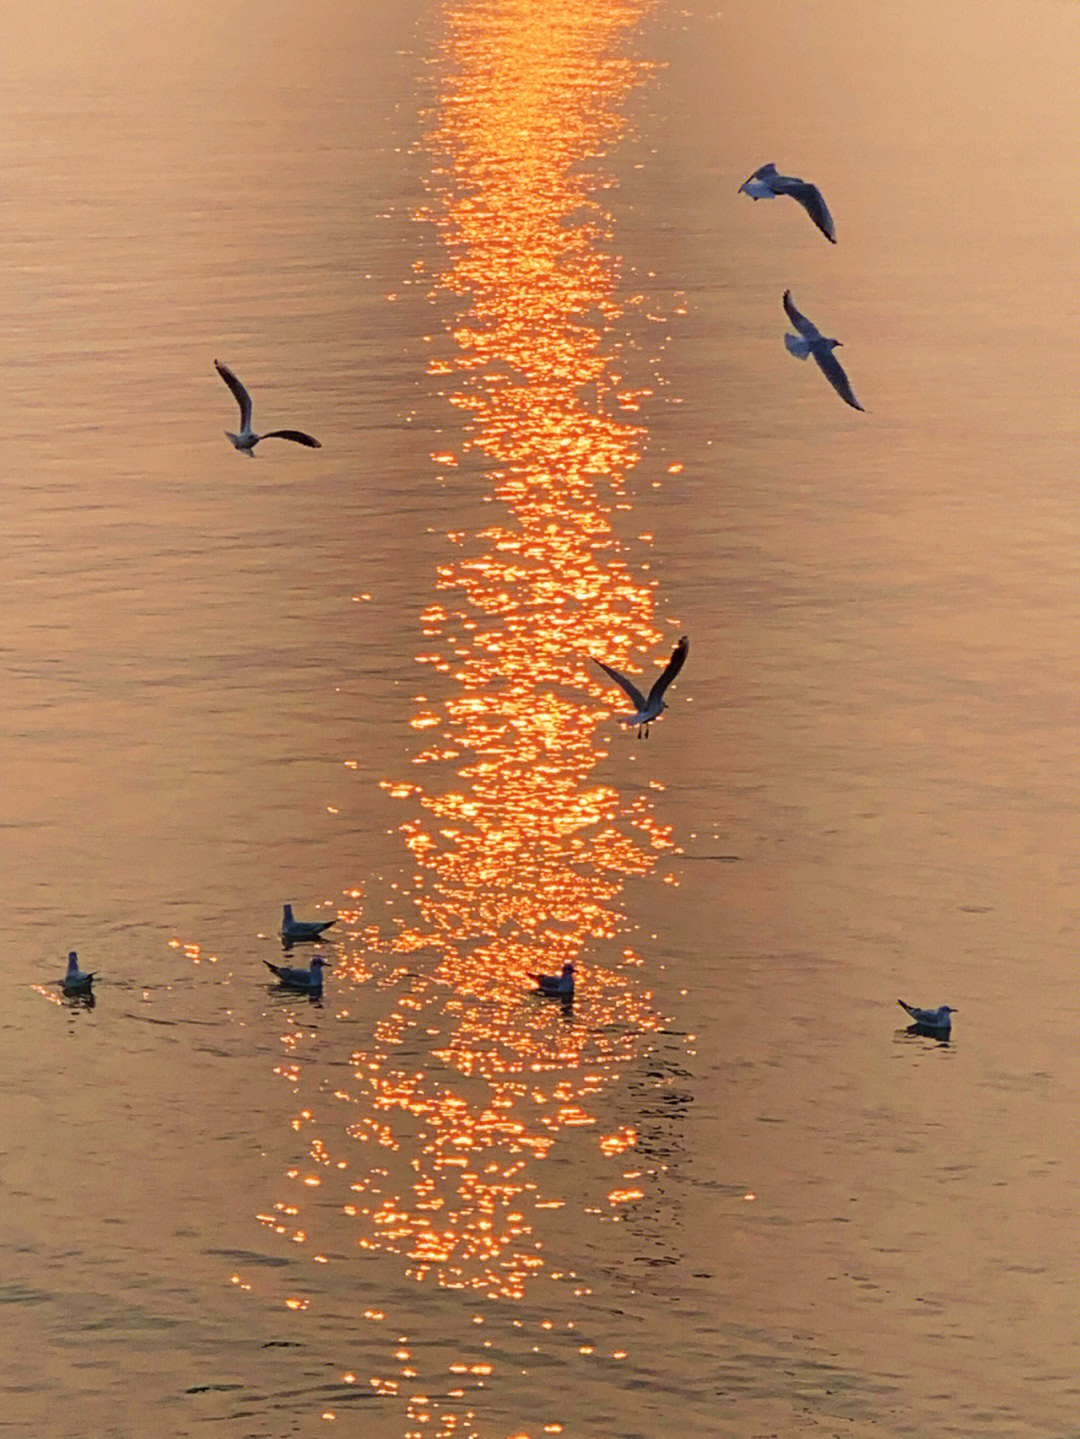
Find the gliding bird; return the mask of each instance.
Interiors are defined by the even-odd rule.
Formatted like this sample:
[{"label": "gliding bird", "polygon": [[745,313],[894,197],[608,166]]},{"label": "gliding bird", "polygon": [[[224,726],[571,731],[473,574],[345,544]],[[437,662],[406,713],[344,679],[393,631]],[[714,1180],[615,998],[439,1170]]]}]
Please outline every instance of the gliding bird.
[{"label": "gliding bird", "polygon": [[666,667],[653,685],[646,698],[630,680],[612,667],[594,658],[594,662],[617,684],[622,688],[637,709],[633,714],[616,716],[621,723],[637,727],[639,740],[643,732],[647,739],[650,725],[666,707],[663,697],[666,690],[676,677],[684,664],[689,648],[688,636],[683,635],[677,644]]},{"label": "gliding bird", "polygon": [[792,301],[790,290],[785,290],[783,298],[784,309],[799,335],[785,334],[785,345],[791,355],[804,360],[811,354],[821,370],[839,396],[851,407],[863,411],[852,390],[847,375],[832,352],[843,342],[825,337],[806,317],[799,312]]},{"label": "gliding bird", "polygon": [[228,367],[215,359],[214,365],[218,373],[227,385],[237,401],[240,409],[240,433],[224,432],[236,449],[254,459],[254,446],[265,438],[282,438],[312,448],[321,448],[320,442],[306,433],[291,429],[276,430],[262,435],[254,433],[251,428],[252,402],[249,394],[244,386]]},{"label": "gliding bird", "polygon": [[786,195],[796,200],[807,212],[813,222],[831,243],[836,243],[834,223],[823,198],[816,186],[799,178],[781,175],[776,170],[775,165],[771,163],[758,168],[739,189],[739,193],[746,192],[753,200],[773,198]]}]

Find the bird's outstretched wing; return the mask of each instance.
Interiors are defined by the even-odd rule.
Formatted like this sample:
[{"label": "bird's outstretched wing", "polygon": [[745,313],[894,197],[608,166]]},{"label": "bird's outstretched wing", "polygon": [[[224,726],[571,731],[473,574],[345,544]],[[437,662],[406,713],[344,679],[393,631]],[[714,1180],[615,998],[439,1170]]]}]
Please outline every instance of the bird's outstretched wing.
[{"label": "bird's outstretched wing", "polygon": [[764,186],[769,186],[776,175],[776,169],[774,163],[769,163],[756,169],[739,188],[741,193],[756,182],[761,182]]},{"label": "bird's outstretched wing", "polygon": [[802,205],[813,222],[831,243],[836,243],[835,226],[823,197],[814,184],[792,177],[780,180],[775,186],[779,193],[788,195]]},{"label": "bird's outstretched wing", "polygon": [[303,432],[290,429],[284,429],[265,433],[260,436],[261,441],[268,438],[282,438],[312,448],[320,448],[321,444],[318,440]]},{"label": "bird's outstretched wing", "polygon": [[251,399],[245,387],[228,367],[215,359],[214,366],[220,376],[225,382],[237,401],[240,409],[242,431],[249,430],[251,421],[252,405]]},{"label": "bird's outstretched wing", "polygon": [[593,660],[608,676],[614,682],[621,687],[635,706],[637,711],[641,712],[646,706],[645,698],[635,685],[618,671],[604,663],[594,658]]},{"label": "bird's outstretched wing", "polygon": [[650,705],[655,701],[660,699],[667,688],[675,678],[684,664],[689,648],[688,636],[681,637],[672,654],[667,665],[652,687],[648,699]]},{"label": "bird's outstretched wing", "polygon": [[862,412],[863,408],[854,395],[847,375],[832,351],[824,354],[815,351],[814,357],[823,373],[841,398],[850,406]]},{"label": "bird's outstretched wing", "polygon": [[800,335],[810,339],[820,338],[820,333],[817,329],[795,306],[791,298],[791,292],[789,288],[784,292],[783,305],[789,319]]}]

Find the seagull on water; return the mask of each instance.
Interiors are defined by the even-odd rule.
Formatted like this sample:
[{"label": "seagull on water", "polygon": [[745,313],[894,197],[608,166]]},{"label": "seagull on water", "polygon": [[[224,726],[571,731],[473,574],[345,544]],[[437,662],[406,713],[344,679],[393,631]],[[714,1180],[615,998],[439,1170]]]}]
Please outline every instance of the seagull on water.
[{"label": "seagull on water", "polygon": [[254,459],[254,446],[265,438],[283,438],[311,448],[321,448],[320,442],[306,433],[291,429],[276,430],[262,435],[254,433],[251,428],[252,404],[250,396],[245,387],[228,367],[215,359],[214,366],[237,400],[240,410],[240,433],[224,432],[236,449]]},{"label": "seagull on water", "polygon": [[773,198],[786,195],[796,200],[807,212],[813,222],[831,243],[836,243],[834,223],[823,198],[817,186],[798,178],[779,174],[771,162],[757,169],[739,189],[739,193],[747,193],[753,200]]},{"label": "seagull on water", "polygon": [[560,997],[572,997],[574,993],[574,966],[571,962],[567,962],[559,975],[552,975],[529,972],[529,978],[533,980],[539,992],[547,996]]},{"label": "seagull on water", "polygon": [[286,903],[283,908],[283,917],[281,931],[282,939],[289,942],[309,940],[314,940],[337,921],[336,917],[326,921],[305,921],[295,919],[291,904]]},{"label": "seagull on water", "polygon": [[785,334],[785,345],[792,355],[803,360],[812,355],[818,366],[841,398],[851,407],[863,411],[852,390],[847,376],[833,352],[842,342],[822,336],[821,332],[803,315],[797,310],[791,298],[791,290],[785,290],[783,298],[784,309],[799,335]]},{"label": "seagull on water", "polygon": [[902,1007],[919,1027],[939,1031],[949,1031],[951,1027],[951,1015],[957,1011],[946,1004],[935,1009],[918,1008],[898,999],[898,1003]]},{"label": "seagull on water", "polygon": [[643,731],[647,739],[650,724],[657,719],[666,707],[663,697],[666,690],[676,677],[684,664],[689,648],[688,636],[680,637],[667,665],[652,687],[647,697],[625,676],[612,667],[594,658],[594,662],[624,691],[635,706],[635,714],[617,716],[621,723],[637,727],[639,740]]},{"label": "seagull on water", "polygon": [[81,971],[79,967],[77,952],[71,951],[68,956],[67,971],[60,983],[63,993],[68,996],[91,994],[94,973]]},{"label": "seagull on water", "polygon": [[324,967],[330,967],[329,963],[319,956],[313,956],[309,969],[279,966],[267,961],[263,961],[284,987],[307,992],[321,992],[323,980],[322,971]]}]

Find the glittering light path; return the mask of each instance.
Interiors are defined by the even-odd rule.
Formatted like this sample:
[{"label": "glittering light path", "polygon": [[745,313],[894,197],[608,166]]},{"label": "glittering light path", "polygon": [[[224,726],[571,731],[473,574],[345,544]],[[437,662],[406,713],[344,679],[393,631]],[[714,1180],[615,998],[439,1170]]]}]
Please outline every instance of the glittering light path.
[{"label": "glittering light path", "polygon": [[[551,1212],[582,1201],[545,1161],[571,1131],[587,1134],[604,1187],[591,1197],[609,1218],[642,1196],[632,1165],[633,1127],[602,1123],[600,1099],[659,1026],[619,898],[628,876],[648,874],[671,839],[645,791],[630,801],[595,775],[609,742],[627,743],[610,719],[611,690],[585,662],[591,653],[627,668],[668,645],[679,619],[655,623],[655,585],[639,577],[641,561],[613,530],[612,514],[644,442],[637,395],[620,389],[619,345],[625,336],[618,257],[603,196],[611,181],[603,159],[623,130],[622,104],[648,67],[627,57],[647,4],[597,0],[477,0],[447,9],[438,104],[430,132],[430,205],[418,219],[436,228],[443,257],[433,296],[454,315],[429,374],[459,418],[456,440],[431,458],[436,471],[489,494],[490,524],[451,534],[422,625],[427,697],[410,718],[417,735],[413,775],[388,777],[383,786],[408,806],[401,829],[415,862],[414,908],[393,938],[390,964],[408,970],[370,1044],[351,1054],[350,1077],[336,1097],[349,1107],[344,1132],[312,1141],[313,1183],[348,1175],[346,1214],[359,1249],[400,1255],[402,1277],[502,1302],[520,1301],[539,1277],[586,1294],[589,1280],[545,1247]],[[464,1386],[440,1405],[425,1389],[406,1403],[413,1434],[476,1433]],[[557,970],[569,959],[578,968],[578,997],[571,1008],[530,995],[527,970]],[[302,1233],[303,1205],[296,1199],[265,1218],[282,1232]],[[487,1365],[459,1367],[463,1384],[486,1382]]]}]

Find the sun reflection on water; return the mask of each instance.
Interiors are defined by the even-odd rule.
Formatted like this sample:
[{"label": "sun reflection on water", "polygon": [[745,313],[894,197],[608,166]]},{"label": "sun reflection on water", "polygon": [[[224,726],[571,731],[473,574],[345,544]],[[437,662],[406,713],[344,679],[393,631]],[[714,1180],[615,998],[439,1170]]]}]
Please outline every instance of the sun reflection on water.
[{"label": "sun reflection on water", "polygon": [[[486,0],[448,11],[441,96],[428,147],[434,157],[431,205],[419,218],[437,229],[445,263],[435,292],[457,297],[446,350],[429,368],[461,418],[459,445],[432,453],[433,466],[480,475],[500,507],[490,526],[447,536],[457,555],[438,568],[435,598],[421,617],[432,691],[412,718],[427,782],[387,779],[383,786],[415,811],[401,827],[416,864],[415,915],[396,938],[397,953],[423,953],[369,1049],[353,1054],[356,1117],[347,1132],[360,1145],[409,1155],[413,1178],[404,1192],[360,1160],[354,1184],[361,1245],[400,1252],[414,1278],[516,1299],[545,1263],[538,1211],[565,1203],[538,1168],[563,1130],[597,1124],[595,1100],[659,1022],[627,948],[619,965],[587,961],[628,927],[617,899],[628,876],[648,873],[672,839],[644,793],[629,802],[595,776],[610,696],[585,666],[589,653],[620,663],[659,644],[653,592],[612,527],[612,511],[646,438],[637,415],[641,392],[618,389],[619,265],[601,195],[610,182],[600,159],[622,131],[621,103],[648,68],[618,50],[647,5]],[[528,992],[528,971],[558,971],[567,960],[578,962],[579,992],[573,1008],[539,1004]],[[602,1154],[613,1158],[634,1142],[629,1132],[597,1137]]]},{"label": "sun reflection on water", "polygon": [[[479,0],[447,8],[439,100],[427,144],[432,158],[430,204],[417,219],[435,229],[444,261],[432,297],[454,314],[429,376],[459,416],[458,438],[430,456],[451,485],[481,485],[493,502],[491,524],[452,532],[421,625],[427,691],[413,714],[416,775],[387,777],[382,786],[410,810],[400,827],[415,865],[410,903],[379,969],[377,932],[367,930],[350,979],[378,984],[393,1003],[337,1082],[335,1124],[303,1107],[291,1122],[308,1144],[307,1160],[288,1172],[289,1191],[261,1220],[285,1238],[305,1243],[305,1197],[330,1184],[360,1250],[397,1254],[409,1278],[496,1299],[519,1300],[540,1273],[583,1294],[588,1287],[545,1255],[545,1225],[554,1211],[582,1202],[544,1161],[574,1130],[588,1134],[604,1177],[593,1195],[613,1223],[644,1194],[632,1127],[603,1125],[600,1098],[660,1025],[619,898],[628,877],[648,874],[673,841],[646,782],[629,799],[596,775],[611,737],[611,689],[585,663],[596,654],[621,667],[663,651],[681,627],[674,616],[660,630],[639,539],[627,544],[612,523],[645,441],[641,399],[622,374],[620,268],[602,195],[612,182],[602,160],[625,126],[621,105],[649,69],[621,48],[650,5],[644,0]],[[436,1414],[425,1395],[412,1394],[408,1413],[429,1435],[473,1432],[459,1404]],[[532,996],[528,971],[554,972],[573,960],[579,989],[572,1006]],[[282,1036],[281,1076],[294,1083],[306,1039],[298,1006],[296,1028]],[[398,1374],[369,1381],[386,1395],[415,1374],[405,1345]],[[474,1387],[493,1367],[484,1360],[454,1367]]]}]

